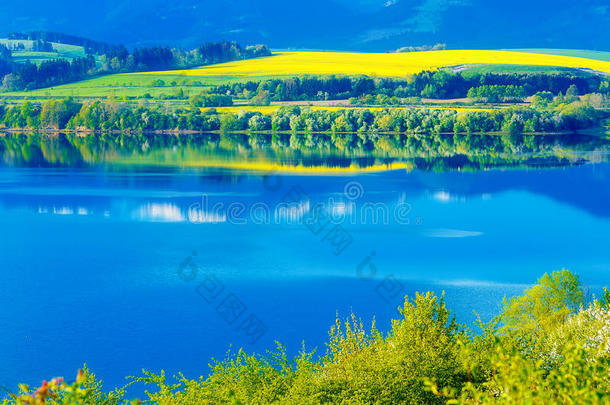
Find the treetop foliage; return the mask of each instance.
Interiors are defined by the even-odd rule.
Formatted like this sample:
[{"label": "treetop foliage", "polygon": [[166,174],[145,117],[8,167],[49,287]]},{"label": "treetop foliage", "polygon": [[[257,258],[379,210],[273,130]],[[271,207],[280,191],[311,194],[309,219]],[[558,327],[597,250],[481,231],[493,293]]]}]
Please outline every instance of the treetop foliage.
[{"label": "treetop foliage", "polygon": [[518,73],[490,73],[465,75],[443,71],[431,72],[425,71],[402,79],[359,76],[307,76],[232,83],[212,87],[207,93],[227,95],[238,98],[253,100],[263,94],[271,101],[335,100],[368,96],[382,96],[386,99],[417,98],[445,99],[468,97],[493,102],[516,101],[540,92],[548,92],[552,94],[567,93],[570,88],[577,93],[583,94],[595,92],[610,93],[610,89],[604,80],[597,76],[585,77],[568,73],[555,74],[541,73],[524,74]]}]

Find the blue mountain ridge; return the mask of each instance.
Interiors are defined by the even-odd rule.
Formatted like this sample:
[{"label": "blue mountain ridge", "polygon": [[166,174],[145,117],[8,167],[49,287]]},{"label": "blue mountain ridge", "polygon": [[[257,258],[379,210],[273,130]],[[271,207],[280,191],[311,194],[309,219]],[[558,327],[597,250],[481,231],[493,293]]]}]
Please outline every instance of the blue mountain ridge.
[{"label": "blue mountain ridge", "polygon": [[69,33],[107,42],[124,44],[129,47],[163,44],[189,47],[206,41],[235,40],[245,44],[264,43],[275,49],[333,49],[367,51],[386,51],[405,46],[445,43],[449,49],[465,48],[497,49],[502,48],[569,48],[610,50],[610,5],[607,0],[585,0],[578,2],[563,0],[515,0],[508,2],[493,2],[477,0],[310,0],[306,2],[269,0],[227,0],[221,1],[199,0],[105,0],[89,3],[72,0],[58,2],[5,0],[0,6],[0,26],[5,33],[16,31],[49,30]]}]

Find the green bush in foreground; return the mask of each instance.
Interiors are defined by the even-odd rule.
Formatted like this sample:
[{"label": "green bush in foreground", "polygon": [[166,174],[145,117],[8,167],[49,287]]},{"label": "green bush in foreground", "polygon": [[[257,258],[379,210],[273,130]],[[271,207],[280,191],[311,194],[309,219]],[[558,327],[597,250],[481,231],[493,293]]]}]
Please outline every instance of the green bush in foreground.
[{"label": "green bush in foreground", "polygon": [[[576,275],[564,270],[543,277],[521,296],[506,300],[499,316],[488,323],[480,322],[481,332],[477,333],[457,323],[445,305],[444,299],[431,293],[418,294],[412,299],[407,298],[401,311],[403,317],[392,322],[390,331],[386,335],[373,326],[367,330],[355,316],[344,321],[338,320],[330,332],[326,353],[322,356],[303,350],[295,359],[288,359],[285,348],[278,344],[277,352],[262,356],[249,355],[242,351],[212,365],[209,377],[192,380],[180,375],[169,380],[163,371],[158,374],[145,371],[142,377],[134,378],[130,384],[144,383],[149,389],[147,403],[170,404],[414,404],[601,404],[610,402],[610,294],[607,289],[602,297],[585,305],[582,285]],[[124,404],[124,388],[105,395],[94,377],[87,369],[72,386],[54,381],[50,392],[47,384],[33,392],[23,386],[22,393],[5,400],[3,404]],[[41,398],[40,389],[52,394]]]}]

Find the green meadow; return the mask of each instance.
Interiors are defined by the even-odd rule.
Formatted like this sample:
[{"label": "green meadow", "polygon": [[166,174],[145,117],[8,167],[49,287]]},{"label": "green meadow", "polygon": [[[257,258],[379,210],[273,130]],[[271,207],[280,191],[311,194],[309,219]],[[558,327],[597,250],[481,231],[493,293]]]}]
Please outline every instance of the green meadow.
[{"label": "green meadow", "polygon": [[561,67],[555,67],[531,65],[496,64],[479,64],[466,66],[456,69],[468,78],[469,75],[482,74],[518,73],[561,74],[570,73],[577,76],[585,77],[595,74],[588,71],[573,68]]},{"label": "green meadow", "polygon": [[610,52],[604,51],[587,50],[573,49],[561,49],[539,48],[530,48],[526,49],[509,49],[510,51],[523,52],[528,52],[542,54],[547,54],[556,55],[577,57],[600,60],[605,61],[610,61]]},{"label": "green meadow", "polygon": [[[254,81],[279,77],[281,76],[240,77],[234,76],[207,76],[203,77],[193,76],[153,74],[114,74],[54,87],[29,91],[3,93],[0,97],[16,100],[27,99],[32,100],[71,97],[80,99],[95,98],[122,99],[131,99],[144,98],[148,95],[154,98],[158,98],[163,95],[174,95],[182,89],[184,95],[188,96],[200,93],[204,89],[219,85],[237,82]],[[164,84],[159,84],[159,79]]]},{"label": "green meadow", "polygon": [[77,58],[86,56],[85,50],[82,46],[70,45],[51,42],[55,52],[40,52],[32,50],[34,41],[30,40],[22,40],[0,39],[0,44],[6,46],[10,49],[18,44],[22,44],[24,49],[22,50],[12,50],[13,59],[17,62],[22,62],[29,61],[33,63],[39,64],[46,60],[63,59],[67,59],[71,60]]}]

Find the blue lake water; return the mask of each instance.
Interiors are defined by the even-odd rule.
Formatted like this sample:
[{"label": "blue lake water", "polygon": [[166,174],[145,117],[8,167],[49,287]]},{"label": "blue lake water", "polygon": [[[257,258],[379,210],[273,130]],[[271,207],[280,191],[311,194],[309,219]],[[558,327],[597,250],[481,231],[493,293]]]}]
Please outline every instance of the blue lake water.
[{"label": "blue lake water", "polygon": [[273,348],[277,339],[295,353],[304,344],[323,352],[327,334],[337,315],[345,317],[353,312],[367,323],[375,316],[379,328],[386,331],[404,295],[420,291],[444,292],[459,321],[473,325],[475,310],[486,319],[496,315],[503,296],[519,294],[544,273],[567,268],[579,274],[592,291],[610,283],[610,164],[601,160],[574,165],[516,167],[469,171],[394,170],[366,173],[342,172],[323,174],[249,171],[235,168],[203,168],[99,163],[46,166],[6,165],[0,169],[0,385],[14,389],[18,381],[33,384],[56,375],[72,376],[85,362],[109,387],[123,385],[127,375],[139,375],[141,370],[182,372],[190,378],[206,374],[211,357],[222,358],[230,346],[260,353]]}]

